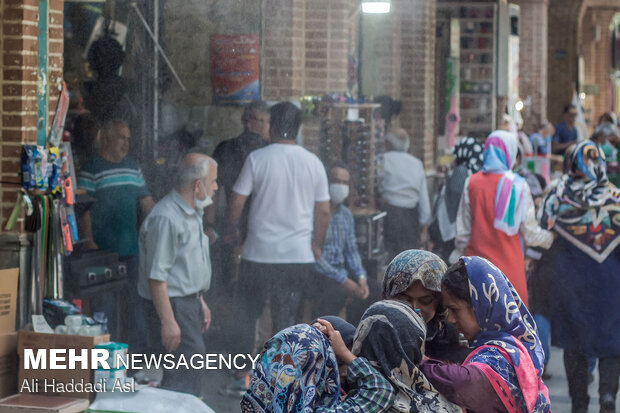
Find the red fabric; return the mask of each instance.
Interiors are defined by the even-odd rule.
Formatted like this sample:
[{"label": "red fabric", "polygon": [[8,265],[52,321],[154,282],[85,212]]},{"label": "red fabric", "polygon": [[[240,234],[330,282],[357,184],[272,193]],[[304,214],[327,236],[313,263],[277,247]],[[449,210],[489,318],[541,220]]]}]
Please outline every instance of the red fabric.
[{"label": "red fabric", "polygon": [[524,259],[519,235],[510,236],[494,228],[494,209],[497,186],[502,176],[501,174],[485,173],[480,172],[471,176],[469,182],[469,193],[471,216],[471,237],[465,252],[466,256],[478,256],[488,259],[504,273],[510,281],[527,307],[528,301]]},{"label": "red fabric", "polygon": [[518,367],[513,364],[511,358],[505,350],[500,347],[493,345],[484,345],[472,351],[463,363],[463,365],[474,366],[478,368],[486,375],[499,398],[509,412],[523,413],[516,406],[516,402],[513,397],[507,384],[503,378],[488,365],[478,362],[469,362],[479,351],[488,347],[494,347],[498,349],[500,353],[513,367],[517,375],[518,384],[524,397],[528,411],[533,412],[538,396],[538,391],[542,392],[545,397],[549,399],[548,389],[539,377],[530,357],[526,349],[520,341],[516,338],[515,343],[520,351],[520,364]]}]

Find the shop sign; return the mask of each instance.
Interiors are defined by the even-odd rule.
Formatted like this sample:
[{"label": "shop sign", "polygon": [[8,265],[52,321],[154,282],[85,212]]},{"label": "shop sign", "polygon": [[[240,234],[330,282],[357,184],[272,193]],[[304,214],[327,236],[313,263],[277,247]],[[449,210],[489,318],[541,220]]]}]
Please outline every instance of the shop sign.
[{"label": "shop sign", "polygon": [[259,71],[260,65],[259,42],[259,36],[254,34],[247,34],[243,35],[212,35],[210,39],[211,79],[213,91],[213,104],[243,104],[260,98]]}]

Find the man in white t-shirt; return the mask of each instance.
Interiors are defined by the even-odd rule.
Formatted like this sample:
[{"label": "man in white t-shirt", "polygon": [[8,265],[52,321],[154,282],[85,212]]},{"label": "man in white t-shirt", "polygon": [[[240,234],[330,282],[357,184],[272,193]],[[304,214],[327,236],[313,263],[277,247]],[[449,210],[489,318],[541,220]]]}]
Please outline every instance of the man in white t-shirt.
[{"label": "man in white t-shirt", "polygon": [[228,214],[228,235],[238,233],[239,220],[248,197],[252,196],[248,218],[247,234],[242,249],[239,276],[239,299],[235,305],[236,338],[235,342],[239,347],[237,353],[252,353],[256,321],[262,312],[266,299],[270,297],[273,331],[279,331],[298,322],[303,293],[310,278],[315,261],[319,259],[330,216],[328,181],[324,167],[318,157],[295,143],[295,139],[302,122],[302,112],[291,103],[283,101],[270,109],[270,132],[272,144],[252,152],[247,158],[230,196]]},{"label": "man in white t-shirt", "polygon": [[383,209],[388,213],[384,222],[384,236],[386,249],[391,258],[403,251],[408,249],[423,248],[428,249],[428,242],[427,227],[431,218],[431,212],[424,168],[421,161],[408,153],[410,139],[406,131],[400,128],[395,128],[386,135],[387,151],[384,156],[384,165],[385,173],[381,194],[383,201]]}]

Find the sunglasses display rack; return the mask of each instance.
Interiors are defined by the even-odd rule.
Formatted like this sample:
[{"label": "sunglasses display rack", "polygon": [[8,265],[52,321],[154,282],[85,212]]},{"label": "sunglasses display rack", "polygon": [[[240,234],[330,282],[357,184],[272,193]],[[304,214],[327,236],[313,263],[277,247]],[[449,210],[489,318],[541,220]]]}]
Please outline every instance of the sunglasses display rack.
[{"label": "sunglasses display rack", "polygon": [[381,105],[375,104],[335,104],[330,107],[322,120],[321,129],[321,160],[327,165],[337,161],[342,161],[347,165],[351,176],[351,193],[349,201],[349,205],[355,214],[361,214],[376,213],[377,207],[378,187],[383,179],[383,167],[384,137],[382,131],[378,130],[373,119],[374,111]]},{"label": "sunglasses display rack", "polygon": [[452,39],[458,40],[457,45],[453,40],[451,48],[458,49],[459,73],[459,110],[461,118],[459,129],[461,135],[478,137],[485,136],[495,129],[495,116],[497,104],[495,97],[497,92],[496,77],[497,55],[496,51],[497,27],[497,5],[489,2],[466,3],[458,2],[439,2],[438,7],[438,24],[448,30],[450,20],[458,20],[459,33],[444,33]]}]

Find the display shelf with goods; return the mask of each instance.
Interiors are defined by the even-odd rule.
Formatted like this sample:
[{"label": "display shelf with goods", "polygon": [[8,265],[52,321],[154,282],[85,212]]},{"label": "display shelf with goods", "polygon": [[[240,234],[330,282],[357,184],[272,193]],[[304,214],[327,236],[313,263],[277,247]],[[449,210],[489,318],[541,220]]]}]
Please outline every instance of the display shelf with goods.
[{"label": "display shelf with goods", "polygon": [[459,135],[479,137],[485,136],[495,128],[496,99],[497,87],[496,72],[497,4],[480,2],[466,4],[453,2],[440,2],[438,6],[438,15],[440,19],[458,19],[460,30],[459,52],[460,72],[460,112],[461,118],[459,128]]},{"label": "display shelf with goods", "polygon": [[373,111],[380,106],[376,104],[333,104],[326,110],[321,123],[321,160],[327,165],[335,161],[341,161],[347,164],[351,177],[351,192],[349,205],[355,215],[373,214],[378,212],[378,188],[383,178],[383,166],[384,140],[383,131],[379,130],[373,118]]}]

